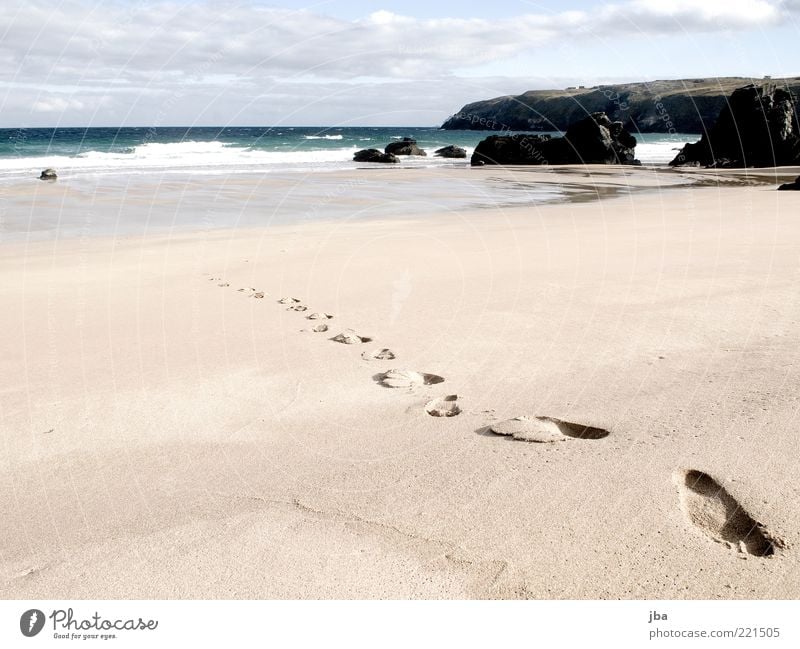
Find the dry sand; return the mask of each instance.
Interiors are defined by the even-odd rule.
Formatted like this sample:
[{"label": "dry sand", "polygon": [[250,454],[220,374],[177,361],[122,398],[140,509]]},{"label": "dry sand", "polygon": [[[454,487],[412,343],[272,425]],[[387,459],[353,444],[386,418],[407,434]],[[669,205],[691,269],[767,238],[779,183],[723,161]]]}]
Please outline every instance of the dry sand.
[{"label": "dry sand", "polygon": [[[774,185],[735,186],[632,192],[596,201],[395,218],[120,238],[94,238],[4,245],[0,265],[1,314],[0,595],[5,598],[800,598],[800,434],[800,194],[774,191]],[[445,380],[389,389],[378,380],[390,369],[442,376]],[[518,439],[489,432],[493,424],[508,434],[519,416],[531,417]],[[330,339],[347,330],[372,341],[340,344]],[[583,174],[561,174],[558,182],[590,183]],[[620,171],[594,170],[617,185]],[[657,186],[643,171],[634,184]],[[580,436],[585,425],[609,435]],[[333,314],[333,319],[307,319],[311,313]]]}]

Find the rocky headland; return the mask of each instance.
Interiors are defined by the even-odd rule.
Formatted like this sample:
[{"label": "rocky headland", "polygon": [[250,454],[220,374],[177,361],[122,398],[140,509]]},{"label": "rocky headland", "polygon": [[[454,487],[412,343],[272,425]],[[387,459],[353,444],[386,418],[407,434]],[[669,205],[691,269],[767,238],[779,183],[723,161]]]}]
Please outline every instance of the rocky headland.
[{"label": "rocky headland", "polygon": [[[442,129],[463,130],[527,131],[564,131],[572,124],[595,112],[605,112],[612,121],[621,121],[631,132],[682,133],[703,133],[713,125],[731,93],[736,89],[756,81],[742,76],[659,81],[569,88],[562,90],[535,90],[516,95],[509,95],[469,103],[444,122]],[[767,80],[794,93],[800,93],[800,77]]]}]

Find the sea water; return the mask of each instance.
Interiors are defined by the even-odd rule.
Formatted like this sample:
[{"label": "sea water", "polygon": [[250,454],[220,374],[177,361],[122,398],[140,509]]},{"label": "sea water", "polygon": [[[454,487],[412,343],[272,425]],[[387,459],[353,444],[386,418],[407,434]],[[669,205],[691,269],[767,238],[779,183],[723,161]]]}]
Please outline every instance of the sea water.
[{"label": "sea water", "polygon": [[[414,218],[435,213],[456,216],[465,210],[542,204],[566,199],[567,193],[554,175],[552,182],[535,182],[524,173],[505,174],[490,168],[469,170],[469,159],[445,159],[433,157],[434,149],[453,143],[471,152],[487,132],[413,128],[206,127],[200,128],[172,128],[8,129],[0,131],[0,242],[81,236],[134,235],[175,230],[238,228],[328,220],[337,222],[377,218]],[[404,137],[413,137],[428,153],[428,157],[404,157],[395,165],[354,163],[352,153],[363,148],[378,148]],[[639,135],[637,154],[644,164],[666,164],[675,154],[675,149],[694,136]],[[60,176],[56,183],[39,182],[38,175],[45,167],[54,167]],[[416,167],[417,173],[403,173]]]},{"label": "sea water", "polygon": [[[105,174],[174,173],[216,174],[229,173],[308,172],[348,169],[358,166],[352,159],[357,150],[368,148],[382,149],[389,143],[404,137],[413,137],[428,153],[428,157],[402,157],[402,164],[408,166],[465,165],[469,162],[433,157],[435,149],[451,144],[464,147],[469,155],[480,140],[491,133],[480,131],[448,131],[435,128],[399,127],[143,127],[139,128],[64,128],[0,129],[0,181],[28,176],[46,167],[56,168],[60,174],[84,172]],[[697,136],[681,134],[637,134],[636,156],[645,164],[664,164],[673,158],[683,143],[696,140]]]}]

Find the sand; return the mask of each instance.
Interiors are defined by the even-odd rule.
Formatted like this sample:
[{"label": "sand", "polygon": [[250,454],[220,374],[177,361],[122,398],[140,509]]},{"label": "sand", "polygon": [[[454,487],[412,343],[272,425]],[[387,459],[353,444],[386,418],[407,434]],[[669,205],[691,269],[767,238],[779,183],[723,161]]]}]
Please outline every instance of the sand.
[{"label": "sand", "polygon": [[[800,598],[800,434],[800,196],[729,173],[688,188],[667,174],[591,169],[541,172],[576,191],[594,183],[602,199],[271,226],[5,243],[0,261],[1,331],[0,597],[9,598]],[[541,417],[553,428],[547,442],[491,433],[491,426],[518,417]],[[392,368],[445,379],[389,389],[380,380]],[[340,345],[331,338],[349,330],[362,341]],[[580,435],[585,427],[607,435]]]}]

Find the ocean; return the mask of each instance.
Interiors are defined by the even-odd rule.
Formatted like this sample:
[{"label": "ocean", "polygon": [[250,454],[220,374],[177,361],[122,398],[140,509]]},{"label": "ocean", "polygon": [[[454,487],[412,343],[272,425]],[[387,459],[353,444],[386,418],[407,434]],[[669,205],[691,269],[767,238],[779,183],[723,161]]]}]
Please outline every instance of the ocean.
[{"label": "ocean", "polygon": [[[127,128],[58,128],[0,129],[0,181],[29,176],[46,167],[55,167],[60,175],[93,174],[181,173],[210,174],[331,171],[356,168],[352,158],[354,151],[366,148],[383,149],[386,144],[406,136],[416,138],[421,148],[428,150],[428,157],[402,158],[402,166],[464,165],[465,161],[433,158],[434,149],[450,144],[466,148],[469,155],[481,139],[490,133],[479,131],[447,131],[436,128],[404,127],[188,127]],[[676,149],[686,142],[696,140],[700,136],[685,134],[637,134],[637,156],[644,164],[665,164],[674,157]]]},{"label": "ocean", "polygon": [[[165,231],[252,227],[324,220],[339,222],[377,218],[408,218],[421,214],[460,214],[466,210],[536,205],[567,199],[567,192],[554,176],[551,182],[535,182],[523,171],[507,174],[498,168],[472,173],[467,167],[470,161],[434,158],[434,149],[450,144],[462,146],[470,153],[487,132],[398,127],[283,127],[171,128],[108,128],[8,129],[0,131],[0,242],[99,235],[139,235]],[[402,157],[399,165],[354,163],[353,152],[365,148],[378,148],[405,136],[415,137],[428,157]],[[695,140],[695,136],[638,135],[637,155],[645,164],[666,164],[685,141]],[[37,181],[42,168],[55,167],[59,178],[57,184]],[[357,171],[371,166],[369,173]]]}]

